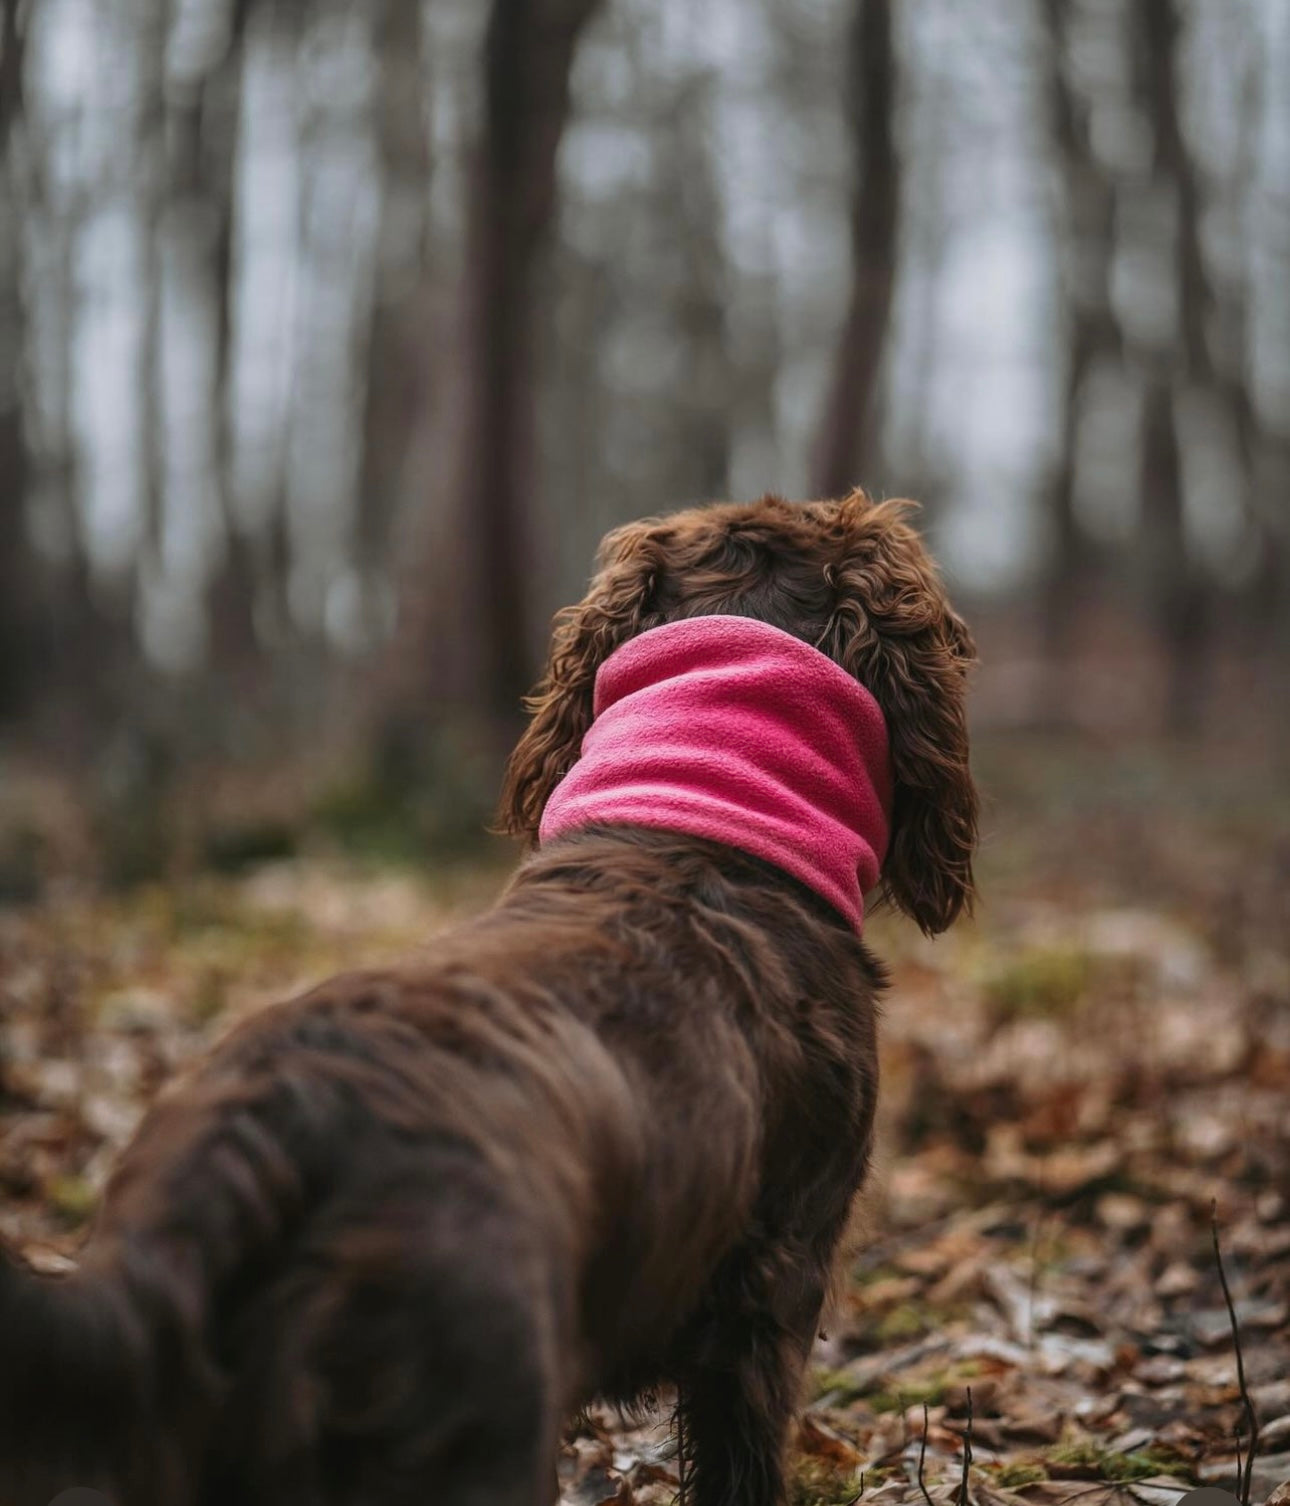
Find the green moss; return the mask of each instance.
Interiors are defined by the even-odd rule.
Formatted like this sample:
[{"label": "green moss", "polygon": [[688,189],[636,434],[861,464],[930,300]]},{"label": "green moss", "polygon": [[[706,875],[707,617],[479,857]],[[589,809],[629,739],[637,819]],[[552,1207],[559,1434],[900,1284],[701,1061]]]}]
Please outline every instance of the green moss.
[{"label": "green moss", "polygon": [[1047,1468],[1038,1459],[1023,1457],[1000,1465],[994,1472],[994,1479],[1002,1489],[1017,1489],[1046,1480],[1049,1476]]},{"label": "green moss", "polygon": [[861,1492],[861,1480],[858,1474],[827,1462],[810,1458],[798,1458],[791,1467],[788,1494],[789,1506],[849,1506]]},{"label": "green moss", "polygon": [[953,1391],[964,1387],[980,1374],[981,1366],[975,1361],[970,1360],[955,1365],[942,1372],[910,1379],[898,1387],[861,1387],[844,1371],[818,1372],[819,1395],[833,1395],[836,1405],[845,1405],[851,1401],[862,1400],[874,1413],[890,1413],[925,1404],[930,1407],[944,1404]]},{"label": "green moss", "polygon": [[931,1304],[916,1298],[887,1304],[872,1304],[868,1309],[861,1303],[862,1318],[856,1330],[856,1337],[866,1349],[880,1350],[902,1344],[929,1334],[943,1331],[949,1325],[971,1315],[966,1303]]},{"label": "green moss", "polygon": [[68,1228],[77,1228],[84,1224],[92,1214],[97,1204],[97,1194],[84,1177],[72,1174],[53,1177],[45,1187],[45,1198],[50,1207]]},{"label": "green moss", "polygon": [[931,1324],[922,1304],[912,1303],[902,1303],[894,1307],[879,1320],[874,1331],[877,1339],[884,1345],[900,1342],[916,1338],[929,1331]]},{"label": "green moss", "polygon": [[943,1404],[950,1388],[956,1381],[947,1375],[923,1380],[913,1380],[898,1389],[890,1390],[883,1389],[871,1393],[864,1398],[871,1410],[878,1413],[885,1413],[906,1410],[912,1406],[926,1405],[930,1407]]},{"label": "green moss", "polygon": [[1053,946],[1025,950],[999,966],[987,977],[984,987],[986,998],[995,1013],[1004,1018],[1045,1017],[1063,1014],[1075,1006],[1086,993],[1093,979],[1095,959],[1079,948]]},{"label": "green moss", "polygon": [[1091,1440],[1079,1439],[1053,1445],[1045,1451],[1045,1456],[1050,1465],[1063,1469],[1093,1470],[1102,1473],[1106,1462],[1110,1457],[1110,1453]]},{"label": "green moss", "polygon": [[827,1396],[833,1397],[838,1405],[843,1405],[861,1395],[863,1391],[844,1370],[837,1370],[819,1366],[812,1373],[812,1382],[810,1390],[811,1401],[818,1401]]},{"label": "green moss", "polygon": [[1168,1446],[1153,1444],[1142,1450],[1114,1456],[1111,1478],[1122,1481],[1139,1480],[1162,1474],[1168,1474],[1191,1479],[1194,1469],[1189,1461]]},{"label": "green moss", "polygon": [[1076,1470],[1093,1474],[1105,1480],[1123,1483],[1144,1479],[1163,1473],[1191,1472],[1189,1465],[1175,1450],[1163,1445],[1152,1445],[1140,1451],[1121,1453],[1106,1449],[1091,1440],[1078,1440],[1055,1445],[1046,1452],[1045,1457],[1051,1470],[1059,1473]]},{"label": "green moss", "polygon": [[863,1290],[885,1281],[903,1279],[908,1273],[889,1263],[883,1263],[868,1268],[860,1267],[852,1270],[850,1280],[854,1289]]}]

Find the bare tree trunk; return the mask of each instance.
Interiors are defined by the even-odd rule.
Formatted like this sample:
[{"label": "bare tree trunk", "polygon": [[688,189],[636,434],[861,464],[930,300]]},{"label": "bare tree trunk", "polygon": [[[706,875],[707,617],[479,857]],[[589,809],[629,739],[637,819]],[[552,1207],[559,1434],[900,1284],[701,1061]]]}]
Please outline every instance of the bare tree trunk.
[{"label": "bare tree trunk", "polygon": [[1285,515],[1285,498],[1290,495],[1290,434],[1266,429],[1259,435],[1254,484],[1266,502],[1255,513],[1261,524],[1259,568],[1249,594],[1248,615],[1254,641],[1249,648],[1256,662],[1261,662],[1263,679],[1268,688],[1267,703],[1285,751],[1290,755],[1290,520]]},{"label": "bare tree trunk", "polygon": [[[36,646],[32,638],[30,568],[25,521],[29,470],[21,408],[16,394],[0,391],[0,721],[7,720],[22,709],[35,667]],[[8,320],[8,310],[1,306],[9,301],[5,291],[0,289],[0,320]]]},{"label": "bare tree trunk", "polygon": [[147,575],[161,572],[165,516],[165,423],[162,368],[164,284],[168,276],[166,251],[166,213],[173,203],[166,173],[148,173],[141,164],[167,161],[169,113],[166,98],[166,51],[171,17],[169,0],[153,0],[140,17],[137,43],[140,99],[137,136],[132,144],[136,178],[140,181],[134,192],[143,234],[144,249],[139,304],[144,318],[137,376],[142,400],[142,454],[136,458],[142,472],[144,523],[142,545],[135,563],[137,594],[145,591]]},{"label": "bare tree trunk", "polygon": [[[1064,202],[1057,254],[1064,263],[1064,297],[1068,344],[1059,459],[1047,495],[1051,532],[1050,552],[1042,580],[1043,628],[1047,659],[1058,671],[1069,660],[1078,616],[1084,608],[1094,562],[1076,513],[1079,422],[1089,381],[1100,361],[1121,358],[1121,342],[1109,295],[1116,193],[1104,167],[1098,162],[1090,138],[1088,113],[1070,86],[1066,60],[1068,7],[1060,0],[1048,0],[1045,6],[1049,63],[1047,81],[1054,143],[1064,186]],[[1045,721],[1065,720],[1069,686],[1060,672],[1045,676]]]},{"label": "bare tree trunk", "polygon": [[850,89],[855,178],[851,214],[852,272],[850,303],[841,337],[821,430],[814,487],[819,495],[838,495],[865,481],[874,461],[877,427],[878,387],[894,289],[901,175],[894,136],[894,112],[897,87],[891,0],[857,0],[851,34]]},{"label": "bare tree trunk", "polygon": [[594,11],[598,0],[494,0],[485,45],[485,124],[475,184],[470,302],[473,325],[472,388],[465,429],[467,447],[461,495],[469,549],[465,583],[479,645],[482,701],[502,724],[515,720],[533,671],[527,648],[527,550],[533,492],[531,335],[533,286],[537,261],[556,209],[556,155],[568,117],[570,72],[578,36]]},{"label": "bare tree trunk", "polygon": [[[1211,594],[1187,544],[1174,386],[1158,374],[1148,375],[1142,419],[1142,520],[1147,559],[1150,604],[1168,665],[1166,716],[1171,731],[1193,731],[1202,712],[1212,612]],[[1212,300],[1200,248],[1200,208],[1196,172],[1181,130],[1177,99],[1180,23],[1176,0],[1143,0],[1140,12],[1140,67],[1148,113],[1155,135],[1155,174],[1175,189],[1177,209],[1174,250],[1183,376],[1189,383],[1208,383],[1214,374],[1204,331]]]},{"label": "bare tree trunk", "polygon": [[35,646],[32,619],[32,584],[25,516],[31,472],[19,375],[25,318],[21,279],[20,218],[13,186],[16,173],[13,134],[22,112],[24,37],[19,25],[18,0],[4,0],[0,21],[0,719],[6,719],[20,711],[34,671]]},{"label": "bare tree trunk", "polygon": [[740,374],[732,368],[726,318],[726,298],[729,270],[725,261],[720,198],[711,160],[711,79],[685,80],[666,103],[669,118],[661,123],[664,189],[671,202],[662,212],[675,215],[684,255],[685,280],[677,311],[677,338],[689,377],[682,399],[679,434],[685,460],[686,496],[706,500],[725,498],[729,488],[732,412]]},{"label": "bare tree trunk", "polygon": [[[54,188],[54,143],[36,129],[35,118],[24,110],[24,42],[37,10],[37,0],[0,0],[0,698],[5,716],[25,715],[36,736],[54,731],[60,748],[98,745],[98,733],[114,709],[130,632],[128,610],[94,590],[76,498],[76,462],[71,413],[77,293],[74,266],[85,193],[76,191],[61,197]],[[44,312],[51,378],[38,447],[32,447],[25,420],[28,290],[24,288],[21,234],[24,220],[42,225],[55,240],[45,259],[56,270]],[[28,511],[36,498],[45,511],[51,559],[38,559],[28,537]]]},{"label": "bare tree trunk", "polygon": [[532,356],[536,273],[557,205],[556,154],[568,117],[570,72],[579,35],[597,7],[598,0],[493,0],[484,46],[483,130],[474,167],[467,241],[463,414],[457,427],[458,458],[447,509],[451,527],[435,529],[436,545],[422,572],[419,604],[395,648],[395,704],[387,714],[386,737],[406,738],[408,727],[424,721],[428,700],[477,707],[500,741],[513,733],[534,668],[529,651],[529,543],[534,489]]},{"label": "bare tree trunk", "polygon": [[1140,488],[1143,532],[1148,547],[1147,568],[1148,601],[1167,660],[1168,675],[1165,714],[1169,730],[1182,733],[1195,730],[1204,700],[1204,669],[1202,661],[1209,630],[1209,598],[1200,586],[1187,544],[1182,504],[1182,477],[1173,388],[1163,374],[1150,377],[1144,397],[1142,424]]},{"label": "bare tree trunk", "polygon": [[[382,173],[383,208],[366,362],[366,390],[355,546],[358,566],[367,592],[390,566],[390,540],[408,489],[417,428],[428,406],[430,352],[426,332],[430,301],[428,284],[429,194],[432,166],[426,128],[428,76],[422,61],[422,23],[420,6],[404,0],[385,0],[376,24],[375,40],[381,84],[375,108]],[[398,244],[388,243],[394,234],[401,236]]]},{"label": "bare tree trunk", "polygon": [[1177,102],[1181,23],[1176,0],[1142,0],[1143,64],[1155,141],[1155,166],[1157,175],[1172,182],[1177,194],[1177,227],[1175,251],[1182,347],[1190,381],[1207,381],[1212,367],[1204,330],[1213,303],[1200,244],[1200,198],[1195,167],[1182,132]]},{"label": "bare tree trunk", "polygon": [[221,506],[226,555],[208,590],[211,662],[237,681],[244,681],[262,656],[255,628],[256,566],[252,544],[238,524],[234,502],[232,407],[233,210],[241,125],[241,97],[246,33],[253,0],[232,0],[227,48],[203,80],[192,135],[194,190],[209,207],[212,222],[208,274],[214,307],[214,410],[211,415],[216,492]]}]

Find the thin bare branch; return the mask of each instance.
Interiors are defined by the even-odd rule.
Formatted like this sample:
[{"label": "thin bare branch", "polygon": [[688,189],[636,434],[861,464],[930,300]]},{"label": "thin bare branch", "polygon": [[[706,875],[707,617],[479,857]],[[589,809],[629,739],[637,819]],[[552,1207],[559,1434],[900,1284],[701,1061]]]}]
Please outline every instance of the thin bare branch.
[{"label": "thin bare branch", "polygon": [[918,1463],[917,1478],[919,1489],[927,1506],[934,1506],[925,1484],[924,1477],[924,1465],[929,1426],[927,1402],[923,1402],[922,1406],[923,1422]]},{"label": "thin bare branch", "polygon": [[678,1385],[677,1406],[675,1415],[677,1435],[678,1492],[677,1497],[678,1506],[687,1506],[688,1498],[688,1478],[686,1466],[686,1446],[684,1419],[683,1394]]},{"label": "thin bare branch", "polygon": [[1222,1290],[1231,1326],[1236,1358],[1239,1392],[1249,1425],[1248,1444],[1243,1473],[1239,1469],[1239,1438],[1238,1443],[1238,1475],[1239,1493],[1242,1506],[1249,1506],[1252,1483],[1252,1474],[1259,1433],[1258,1419],[1247,1385],[1239,1326],[1221,1255],[1216,1200],[1211,1205],[1211,1227],[1214,1253]]},{"label": "thin bare branch", "polygon": [[1039,1294],[1040,1272],[1039,1252],[1042,1230],[1048,1209],[1045,1203],[1041,1202],[1036,1217],[1030,1255],[1030,1277],[1027,1316],[1026,1347],[1032,1350],[1034,1346],[1034,1323],[1036,1306]]},{"label": "thin bare branch", "polygon": [[969,1473],[973,1458],[973,1402],[971,1386],[967,1386],[967,1414],[963,1450],[960,1485],[958,1499],[958,1506],[970,1506],[969,1485]]}]

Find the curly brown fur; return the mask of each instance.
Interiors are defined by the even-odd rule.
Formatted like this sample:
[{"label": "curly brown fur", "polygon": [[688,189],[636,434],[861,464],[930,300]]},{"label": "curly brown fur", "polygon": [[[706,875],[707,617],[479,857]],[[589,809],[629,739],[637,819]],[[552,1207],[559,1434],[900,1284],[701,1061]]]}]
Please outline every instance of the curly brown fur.
[{"label": "curly brown fur", "polygon": [[673,620],[720,612],[770,622],[821,649],[874,693],[887,719],[896,784],[892,843],[882,877],[885,894],[931,935],[948,928],[971,898],[978,806],[967,757],[966,678],[975,657],[971,634],[952,609],[932,560],[908,520],[914,505],[903,499],[874,504],[860,491],[841,502],[792,504],[770,497],[754,505],[724,504],[627,525],[608,535],[600,549],[598,572],[584,601],[558,614],[547,672],[528,706],[533,716],[509,763],[501,804],[502,829],[534,842],[547,797],[576,760],[590,720],[596,669],[608,654],[637,633]]},{"label": "curly brown fur", "polygon": [[[868,1160],[876,1090],[875,1006],[884,975],[859,939],[821,899],[778,870],[706,840],[626,828],[581,831],[532,854],[494,908],[403,969],[344,976],[249,1021],[155,1106],[115,1172],[79,1271],[54,1282],[0,1260],[0,1503],[39,1506],[73,1482],[113,1491],[122,1506],[509,1505],[549,1503],[562,1417],[595,1393],[626,1400],[661,1382],[680,1388],[693,1506],[778,1506],[784,1497],[781,1451],[839,1235]],[[968,899],[975,816],[962,702],[971,646],[899,504],[870,505],[858,495],[840,504],[715,506],[613,534],[586,602],[563,617],[533,718],[508,770],[504,820],[532,838],[545,797],[578,751],[597,664],[631,633],[673,618],[717,611],[757,615],[817,644],[867,684],[888,714],[896,780],[895,834],[887,881],[891,896],[929,931],[945,926]]]}]

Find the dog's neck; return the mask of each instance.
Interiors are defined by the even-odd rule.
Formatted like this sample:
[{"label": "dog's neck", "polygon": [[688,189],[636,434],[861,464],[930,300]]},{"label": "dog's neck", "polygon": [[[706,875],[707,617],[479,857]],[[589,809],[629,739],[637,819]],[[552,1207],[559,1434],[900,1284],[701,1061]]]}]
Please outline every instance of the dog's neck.
[{"label": "dog's neck", "polygon": [[553,791],[539,827],[542,843],[587,826],[631,825],[678,832],[714,840],[765,859],[807,884],[860,930],[864,895],[877,882],[889,835],[891,780],[884,716],[872,695],[827,656],[776,627],[755,620],[721,615],[678,621],[647,631],[620,647],[600,667],[595,684],[594,720],[582,743],[580,759]]}]

